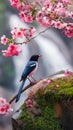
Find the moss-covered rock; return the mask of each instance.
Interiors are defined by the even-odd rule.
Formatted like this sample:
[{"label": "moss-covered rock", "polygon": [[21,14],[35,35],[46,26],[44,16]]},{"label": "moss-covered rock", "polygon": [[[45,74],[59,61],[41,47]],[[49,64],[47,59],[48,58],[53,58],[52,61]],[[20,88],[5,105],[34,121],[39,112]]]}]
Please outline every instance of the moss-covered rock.
[{"label": "moss-covered rock", "polygon": [[[20,122],[19,129],[13,127],[13,130],[21,130],[21,126],[22,128],[22,130],[73,130],[73,97],[73,75],[72,73],[68,76],[62,77],[60,78],[52,79],[49,85],[48,80],[48,78],[44,80],[40,81],[35,85],[37,86],[33,86],[31,90],[29,90],[29,95],[25,102],[22,106],[22,111],[18,118],[14,120],[17,120],[15,121]],[[30,99],[32,102],[32,104],[27,104],[26,102]],[[46,87],[44,87],[44,84],[46,84]],[[32,91],[33,89],[35,91]],[[36,87],[39,86],[38,88]],[[32,92],[32,94],[30,93]],[[43,85],[40,85],[41,84]],[[31,97],[30,95],[31,94]]]}]

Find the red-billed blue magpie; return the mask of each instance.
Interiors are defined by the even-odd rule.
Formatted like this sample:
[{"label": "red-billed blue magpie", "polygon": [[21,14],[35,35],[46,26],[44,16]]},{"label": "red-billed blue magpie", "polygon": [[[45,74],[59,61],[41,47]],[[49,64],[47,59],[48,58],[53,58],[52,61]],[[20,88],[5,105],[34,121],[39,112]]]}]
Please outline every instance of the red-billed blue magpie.
[{"label": "red-billed blue magpie", "polygon": [[38,60],[40,56],[41,58],[41,55],[35,55],[31,56],[30,60],[28,62],[25,67],[21,77],[20,81],[22,81],[22,83],[18,92],[18,94],[16,98],[16,101],[14,102],[18,102],[20,98],[21,93],[25,82],[28,77],[32,76],[37,69],[38,67]]}]

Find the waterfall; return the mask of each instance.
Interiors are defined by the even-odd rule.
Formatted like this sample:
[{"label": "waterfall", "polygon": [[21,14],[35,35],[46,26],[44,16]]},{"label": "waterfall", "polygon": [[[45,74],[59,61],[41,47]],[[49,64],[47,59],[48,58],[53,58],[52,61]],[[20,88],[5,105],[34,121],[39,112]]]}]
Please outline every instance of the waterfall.
[{"label": "waterfall", "polygon": [[[45,76],[49,74],[47,73],[52,73],[57,71],[59,70],[66,69],[70,69],[72,72],[73,68],[69,62],[65,57],[65,55],[67,55],[69,60],[70,60],[70,56],[66,46],[64,43],[64,41],[52,31],[53,32],[49,31],[50,32],[46,38],[45,35],[46,35],[45,33],[43,37],[43,35],[40,35],[32,41],[31,42],[29,45],[23,45],[19,47],[22,47],[23,51],[24,52],[17,57],[15,57],[13,58],[15,63],[16,71],[16,76],[17,78],[16,78],[18,81],[18,78],[24,67],[25,64],[29,58],[33,53],[34,52],[36,53],[37,52],[41,54],[42,54],[42,59],[41,61],[43,62],[41,63],[40,61],[40,65],[42,68],[42,64],[43,63],[44,68],[41,70],[43,70],[43,74],[44,72],[45,74],[44,69],[46,72]],[[27,27],[28,27],[30,26],[25,23],[23,23],[17,15],[11,15],[10,20],[9,22],[10,26],[11,29],[16,26]],[[53,39],[49,38],[49,36],[50,38],[52,34],[53,35]],[[38,51],[36,51],[36,48],[38,48]],[[10,21],[14,20],[13,21],[13,22]],[[59,44],[56,43],[59,42]],[[21,68],[20,70],[18,69]],[[60,49],[61,47],[61,51]],[[49,66],[50,64],[50,68]]]},{"label": "waterfall", "polygon": [[[24,45],[26,44],[22,45],[19,45],[20,48],[22,48],[23,52],[18,56],[13,57],[14,63],[15,63],[16,77],[15,81],[16,85],[16,88],[19,89],[18,85],[19,86],[20,86],[19,81],[25,65],[26,65],[27,62],[31,55],[35,53],[38,53],[42,55],[42,57],[39,62],[39,68],[35,75],[36,79],[48,77],[47,76],[50,74],[55,72],[59,70],[70,69],[72,72],[73,68],[70,63],[65,56],[66,55],[68,55],[68,59],[70,60],[70,56],[66,46],[64,45],[64,41],[56,35],[55,34],[54,32],[53,34],[53,38],[54,39],[48,38],[43,34],[44,35],[40,35],[32,41],[31,40],[30,44]],[[24,23],[19,19],[17,15],[11,15],[9,22],[10,26],[11,29],[16,26],[16,27],[19,26],[24,27],[28,27],[30,26],[25,23]],[[25,94],[22,94],[22,98],[21,98],[19,102],[20,102],[20,105],[22,104],[24,100],[21,100],[23,97],[23,99],[25,98],[27,94],[26,93],[28,92],[25,92]],[[56,41],[59,42],[57,41],[61,42],[59,47],[59,44],[56,44]],[[48,36],[49,37],[50,37],[51,33],[51,31],[48,32],[50,32]],[[26,39],[21,39],[22,41]],[[19,104],[17,105],[18,107],[19,105]],[[20,42],[19,40],[18,42]],[[65,55],[64,54],[65,52]],[[27,82],[26,83],[27,85]]]}]

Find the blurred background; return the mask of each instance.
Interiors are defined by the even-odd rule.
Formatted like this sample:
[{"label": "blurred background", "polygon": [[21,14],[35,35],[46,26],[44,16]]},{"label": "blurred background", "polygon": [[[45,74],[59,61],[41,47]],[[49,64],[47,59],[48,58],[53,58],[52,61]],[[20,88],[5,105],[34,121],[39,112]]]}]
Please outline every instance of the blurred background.
[{"label": "blurred background", "polygon": [[[18,46],[24,51],[18,56],[7,58],[6,58],[2,56],[1,50],[6,48],[6,46],[2,45],[0,45],[0,97],[4,97],[5,98],[9,101],[17,92],[19,88],[20,84],[19,81],[24,67],[29,59],[31,55],[36,54],[41,54],[42,56],[42,57],[39,61],[39,66],[38,70],[34,76],[36,80],[43,78],[45,78],[51,74],[52,74],[57,71],[62,70],[71,69],[69,70],[73,71],[73,38],[68,38],[64,35],[63,35],[61,31],[56,29],[50,29],[44,33],[40,35],[36,38],[30,42],[30,44]],[[0,36],[2,36],[4,34],[9,37],[10,37],[10,32],[13,27],[17,26],[28,27],[32,25],[30,23],[30,25],[23,23],[20,19],[18,15],[18,11],[14,8],[10,6],[10,4],[8,0],[0,0]],[[12,130],[11,121],[11,116],[13,115],[1,116],[0,114],[0,130]],[[24,101],[27,95],[27,92],[23,93],[20,100],[18,104],[13,103],[12,105],[14,109],[14,111],[16,111]],[[45,29],[46,28],[42,27],[35,23],[32,24],[35,25],[37,29],[37,33]],[[26,84],[28,84],[28,81],[26,81]]]}]

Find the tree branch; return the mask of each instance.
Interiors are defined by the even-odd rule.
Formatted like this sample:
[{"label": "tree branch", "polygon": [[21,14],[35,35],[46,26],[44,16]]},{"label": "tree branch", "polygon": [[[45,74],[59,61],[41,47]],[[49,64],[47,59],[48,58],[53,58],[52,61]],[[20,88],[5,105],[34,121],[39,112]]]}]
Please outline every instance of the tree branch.
[{"label": "tree branch", "polygon": [[[22,93],[33,85],[34,85],[38,82],[32,82],[26,86],[22,91],[21,93]],[[17,93],[9,102],[10,104],[16,99],[17,95]]]},{"label": "tree branch", "polygon": [[41,34],[48,30],[50,28],[45,28],[47,29],[43,30],[33,37],[29,39],[28,39],[25,41],[21,42],[17,43],[19,42],[13,42],[18,45],[19,44],[26,44],[31,41],[37,37]]},{"label": "tree branch", "polygon": [[[38,81],[34,82],[32,82],[25,87],[24,88],[21,93],[22,93],[32,86],[33,85],[34,85],[40,81],[39,79]],[[57,72],[48,76],[48,78],[52,78],[52,77],[60,74],[64,74],[65,72],[65,70],[60,70],[62,71],[57,71]],[[17,93],[9,102],[10,104],[16,99],[17,95]]]}]

